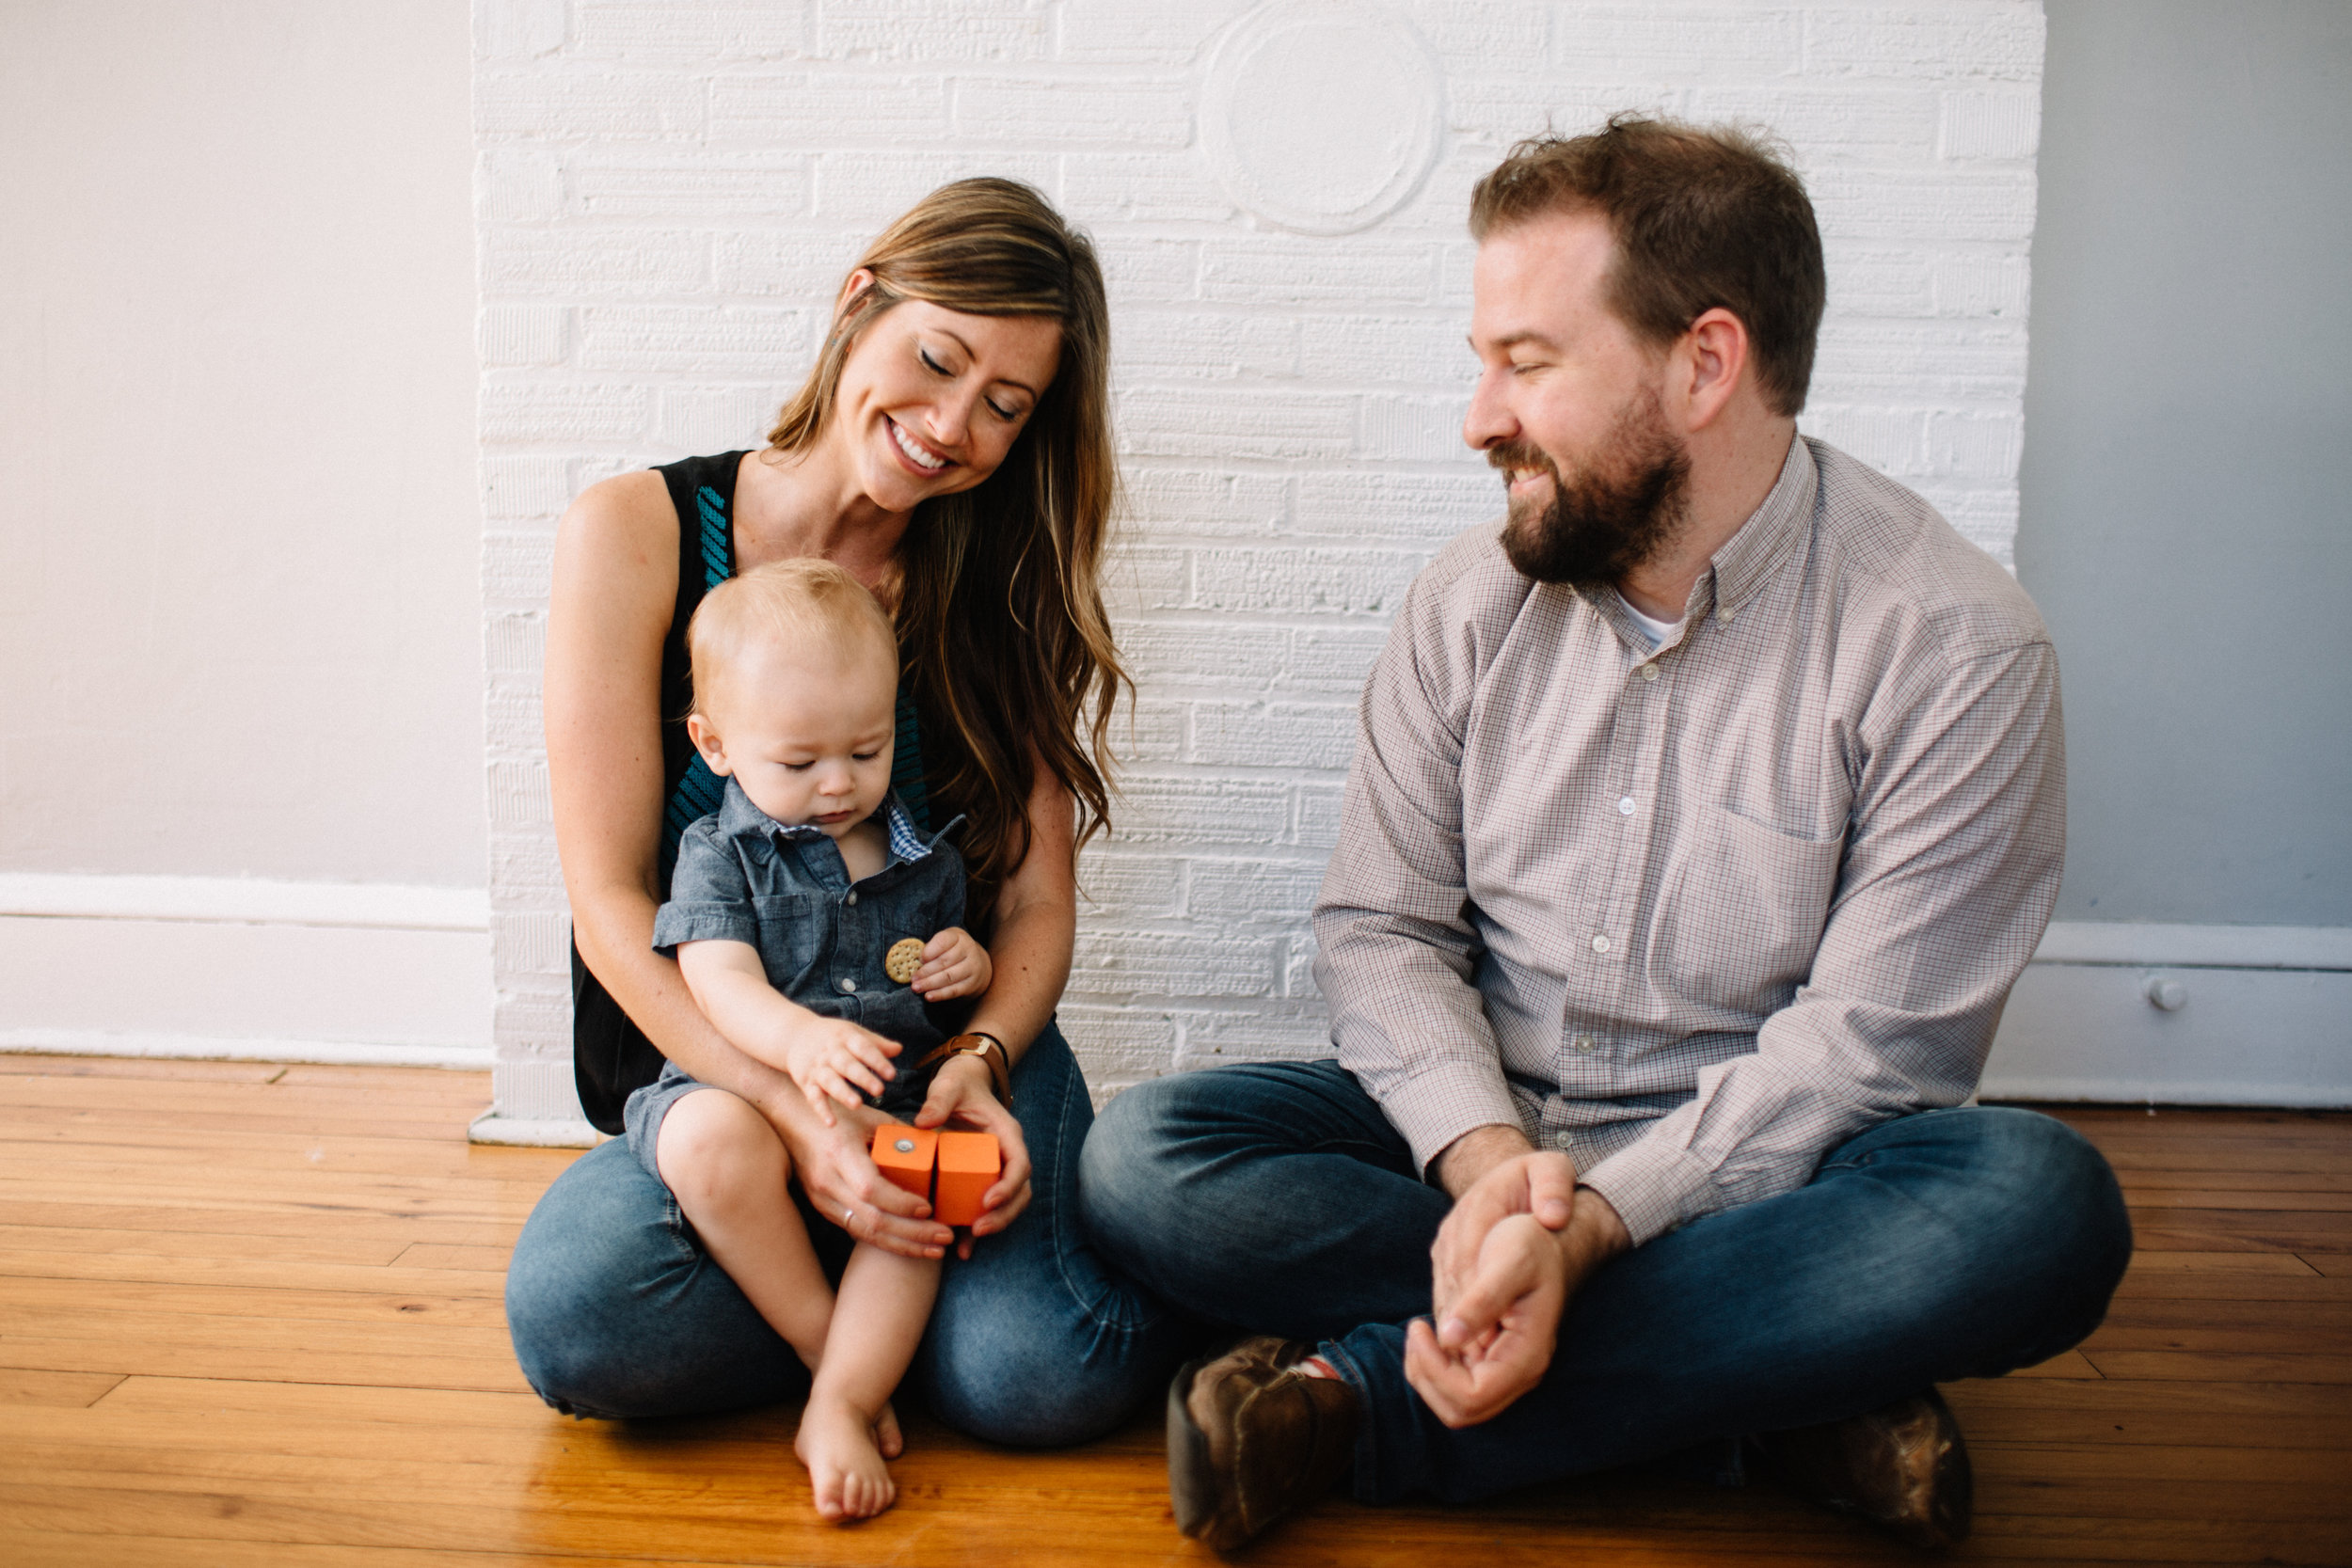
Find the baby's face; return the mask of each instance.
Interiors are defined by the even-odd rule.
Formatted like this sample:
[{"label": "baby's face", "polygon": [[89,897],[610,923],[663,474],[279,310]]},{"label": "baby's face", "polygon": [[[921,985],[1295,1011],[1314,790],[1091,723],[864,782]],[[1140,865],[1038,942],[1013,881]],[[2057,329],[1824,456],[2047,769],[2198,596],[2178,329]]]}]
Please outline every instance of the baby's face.
[{"label": "baby's face", "polygon": [[746,645],[689,728],[712,772],[737,779],[753,803],[779,823],[816,826],[836,840],[874,813],[887,791],[892,771],[896,690],[896,662],[860,645],[844,656],[829,649],[785,648],[777,639],[764,638]]}]

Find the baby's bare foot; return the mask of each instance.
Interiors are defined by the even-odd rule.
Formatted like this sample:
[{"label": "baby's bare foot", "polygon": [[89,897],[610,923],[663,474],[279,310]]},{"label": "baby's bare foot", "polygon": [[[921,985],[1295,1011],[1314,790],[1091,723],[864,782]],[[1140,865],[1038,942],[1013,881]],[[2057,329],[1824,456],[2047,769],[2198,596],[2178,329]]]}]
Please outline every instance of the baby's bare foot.
[{"label": "baby's bare foot", "polygon": [[895,1500],[896,1489],[876,1442],[877,1422],[870,1422],[844,1401],[812,1395],[803,1412],[793,1448],[809,1471],[815,1506],[820,1516],[833,1523],[866,1518],[887,1510]]},{"label": "baby's bare foot", "polygon": [[892,1404],[885,1401],[873,1425],[873,1434],[876,1446],[884,1459],[894,1459],[900,1456],[904,1448],[902,1433]]}]

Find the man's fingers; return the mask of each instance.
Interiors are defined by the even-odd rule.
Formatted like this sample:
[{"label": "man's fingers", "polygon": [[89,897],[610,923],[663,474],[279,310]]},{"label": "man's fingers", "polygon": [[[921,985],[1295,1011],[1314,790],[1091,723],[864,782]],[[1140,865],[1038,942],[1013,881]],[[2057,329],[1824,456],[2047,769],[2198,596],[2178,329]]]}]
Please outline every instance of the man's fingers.
[{"label": "man's fingers", "polygon": [[1470,1423],[1464,1404],[1473,1388],[1467,1366],[1442,1350],[1427,1321],[1418,1319],[1408,1324],[1405,1369],[1407,1382],[1445,1426],[1457,1429]]},{"label": "man's fingers", "polygon": [[1565,1227],[1568,1222],[1574,1202],[1577,1174],[1573,1163],[1564,1155],[1553,1155],[1530,1161],[1527,1178],[1529,1211],[1546,1228],[1556,1231]]},{"label": "man's fingers", "polygon": [[1526,1280],[1479,1275],[1459,1291],[1437,1328],[1438,1341],[1448,1350],[1462,1350],[1482,1337],[1489,1335],[1502,1316],[1526,1291]]}]

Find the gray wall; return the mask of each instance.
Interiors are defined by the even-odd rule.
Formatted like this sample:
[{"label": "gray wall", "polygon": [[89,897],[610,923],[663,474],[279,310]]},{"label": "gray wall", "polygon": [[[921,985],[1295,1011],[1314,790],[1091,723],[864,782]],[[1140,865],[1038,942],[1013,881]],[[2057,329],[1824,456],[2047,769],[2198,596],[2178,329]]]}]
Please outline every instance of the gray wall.
[{"label": "gray wall", "polygon": [[2071,848],[2059,919],[2352,926],[2352,5],[2326,0],[2050,0],[2017,570],[2047,617],[2063,658],[2072,774]]}]

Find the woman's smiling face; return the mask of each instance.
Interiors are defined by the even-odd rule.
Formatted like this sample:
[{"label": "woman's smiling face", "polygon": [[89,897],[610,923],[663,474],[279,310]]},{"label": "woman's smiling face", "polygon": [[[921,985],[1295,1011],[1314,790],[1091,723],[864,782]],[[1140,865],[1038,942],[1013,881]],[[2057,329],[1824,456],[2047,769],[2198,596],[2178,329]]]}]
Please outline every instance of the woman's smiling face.
[{"label": "woman's smiling face", "polygon": [[[1004,461],[1052,380],[1060,356],[1061,326],[1054,319],[1032,316],[993,317],[961,313],[911,298],[887,310],[866,327],[844,362],[834,418],[834,438],[845,443],[866,497],[886,512],[905,514],[924,499],[974,488]],[[850,293],[862,285],[853,275]]]}]

